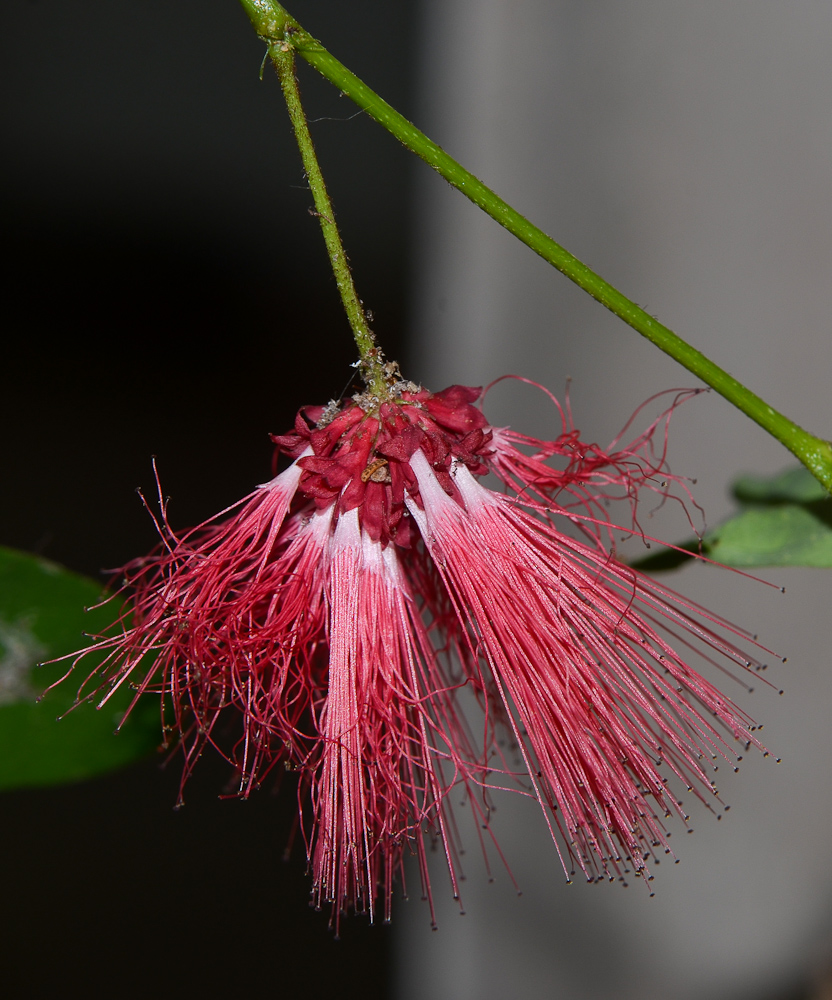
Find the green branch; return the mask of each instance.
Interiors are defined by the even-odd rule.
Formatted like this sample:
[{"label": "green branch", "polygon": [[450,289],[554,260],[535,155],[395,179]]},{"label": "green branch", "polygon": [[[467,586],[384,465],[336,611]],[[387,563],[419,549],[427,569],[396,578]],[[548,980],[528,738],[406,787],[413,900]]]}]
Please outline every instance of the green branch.
[{"label": "green branch", "polygon": [[377,346],[353,282],[349,264],[335,220],[334,212],[317,158],[301,100],[295,73],[295,56],[292,46],[282,41],[269,44],[269,53],[278,75],[310,188],[336,283],[359,351],[361,373],[368,390],[376,396],[386,396],[387,382],[382,355]]},{"label": "green branch", "polygon": [[505,202],[388,104],[334,57],[274,0],[241,0],[257,32],[273,49],[276,44],[288,45],[380,124],[495,220],[608,309],[722,395],[789,449],[828,490],[832,493],[832,444],[809,433],[778,412],[745,386],[625,296]]}]

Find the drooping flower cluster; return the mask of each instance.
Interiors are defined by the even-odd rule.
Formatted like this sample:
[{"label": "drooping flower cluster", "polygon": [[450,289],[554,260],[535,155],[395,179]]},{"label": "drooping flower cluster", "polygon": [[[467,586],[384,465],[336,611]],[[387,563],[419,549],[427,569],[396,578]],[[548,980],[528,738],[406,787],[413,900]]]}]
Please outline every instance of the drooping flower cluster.
[{"label": "drooping flower cluster", "polygon": [[[425,893],[430,897],[425,839],[441,843],[456,895],[457,839],[448,795],[461,786],[486,828],[492,786],[512,784],[540,802],[567,875],[580,870],[589,878],[647,874],[651,858],[668,850],[665,818],[684,809],[666,782],[672,775],[703,801],[712,798],[711,763],[758,743],[751,720],[687,663],[696,653],[746,668],[759,665],[736,645],[737,633],[715,616],[623,564],[615,556],[605,504],[622,499],[632,528],[640,489],[669,495],[664,450],[668,417],[684,393],[633,443],[604,450],[581,441],[562,410],[562,434],[547,442],[489,425],[477,405],[482,390],[455,385],[437,394],[400,381],[385,400],[362,395],[347,403],[301,409],[292,432],[273,439],[288,468],[234,507],[178,537],[162,512],[160,550],[125,567],[127,603],[116,634],[101,637],[93,648],[106,654],[80,693],[132,685],[137,695],[159,691],[172,707],[186,778],[207,743],[217,748],[237,769],[241,796],[272,776],[295,774],[315,904],[389,915],[392,890],[406,852],[417,854]],[[481,708],[481,723],[466,722],[459,705],[461,689],[471,691]],[[479,482],[489,472],[504,484],[500,493]]]}]

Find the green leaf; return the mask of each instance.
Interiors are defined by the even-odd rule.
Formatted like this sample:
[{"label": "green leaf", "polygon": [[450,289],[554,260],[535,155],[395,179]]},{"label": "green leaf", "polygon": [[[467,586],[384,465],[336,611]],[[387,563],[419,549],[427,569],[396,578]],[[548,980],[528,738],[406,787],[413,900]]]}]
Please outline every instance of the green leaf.
[{"label": "green leaf", "polygon": [[827,521],[816,516],[808,505],[782,504],[773,507],[750,508],[706,535],[706,555],[716,561],[735,567],[789,566],[832,567],[832,528]]},{"label": "green leaf", "polygon": [[742,476],[734,483],[732,491],[736,499],[744,504],[775,503],[788,502],[802,504],[829,500],[830,498],[824,486],[802,465],[787,470],[773,477],[759,477],[748,475]]},{"label": "green leaf", "polygon": [[697,552],[720,563],[739,568],[778,566],[832,567],[832,500],[822,485],[802,466],[769,478],[743,476],[734,483],[733,493],[743,506],[737,515],[705,534],[700,545],[696,540],[681,543],[677,549],[666,549],[632,564],[644,572],[656,572],[676,568]]},{"label": "green leaf", "polygon": [[703,544],[701,548],[697,539],[681,543],[673,548],[667,547],[635,560],[631,560],[629,564],[634,569],[647,573],[654,573],[671,571],[685,564],[697,554],[708,555]]},{"label": "green leaf", "polygon": [[85,612],[84,607],[97,604],[101,597],[100,586],[57,565],[31,555],[0,547],[0,789],[54,784],[83,779],[118,768],[152,753],[160,742],[160,711],[158,702],[139,702],[118,734],[113,735],[131,698],[131,691],[118,692],[101,711],[85,702],[57,721],[73,705],[79,684],[96,663],[94,656],[87,657],[77,673],[36,703],[36,696],[66,673],[68,662],[35,666],[39,662],[72,653],[90,643],[83,633],[99,633],[117,617],[120,607],[117,600]]}]

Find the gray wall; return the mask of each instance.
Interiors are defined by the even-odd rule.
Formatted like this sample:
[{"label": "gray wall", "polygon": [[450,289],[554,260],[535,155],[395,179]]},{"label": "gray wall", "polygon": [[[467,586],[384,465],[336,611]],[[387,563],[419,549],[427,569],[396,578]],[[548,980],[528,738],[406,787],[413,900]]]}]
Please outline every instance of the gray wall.
[{"label": "gray wall", "polygon": [[[421,126],[498,192],[622,290],[798,422],[820,433],[832,434],[828,387],[832,361],[828,294],[832,249],[832,7],[826,2],[751,0],[557,2],[553,0],[427,0],[423,12]],[[466,916],[457,916],[438,865],[434,884],[444,903],[438,933],[431,934],[423,905],[400,907],[399,996],[489,1000],[501,998],[773,998],[806,986],[825,964],[832,930],[832,858],[827,845],[832,799],[828,713],[832,688],[827,635],[830,578],[824,571],[780,570],[760,574],[788,588],[785,595],[729,572],[694,566],[679,573],[671,584],[753,631],[790,658],[773,677],[785,696],[761,688],[741,702],[764,724],[766,741],[784,763],[749,758],[721,784],[732,810],[722,822],[694,808],[694,835],[673,831],[682,864],[658,872],[653,900],[637,887],[566,885],[536,809],[505,796],[494,827],[524,894],[518,899],[504,870],[488,885],[471,835],[463,894]],[[412,308],[411,375],[437,388],[452,382],[480,384],[507,372],[534,377],[560,394],[569,375],[576,423],[589,439],[607,443],[639,402],[662,388],[696,385],[695,379],[560,276],[427,170],[420,181]],[[772,473],[790,464],[790,455],[723,400],[711,393],[686,405],[674,418],[670,465],[697,480],[696,494],[713,525],[732,510],[727,485],[740,472]],[[488,404],[492,420],[543,435],[553,424],[544,400],[528,388],[499,388]],[[670,539],[685,537],[687,525],[678,517],[659,526]]]}]

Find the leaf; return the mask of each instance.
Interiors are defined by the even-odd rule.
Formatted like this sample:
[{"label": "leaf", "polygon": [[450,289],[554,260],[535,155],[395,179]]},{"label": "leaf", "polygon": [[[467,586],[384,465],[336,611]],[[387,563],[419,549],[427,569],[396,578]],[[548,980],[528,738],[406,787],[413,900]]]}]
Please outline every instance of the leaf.
[{"label": "leaf", "polygon": [[686,563],[697,554],[708,555],[703,544],[701,551],[699,540],[690,540],[673,547],[666,547],[641,558],[629,561],[629,565],[634,569],[647,573],[667,572],[678,568]]},{"label": "leaf", "polygon": [[160,742],[160,706],[139,702],[116,737],[114,733],[132,696],[130,691],[120,692],[100,711],[90,704],[81,704],[59,721],[55,720],[73,706],[79,683],[96,662],[90,656],[77,680],[72,676],[38,703],[34,698],[67,671],[68,662],[35,667],[38,662],[71,653],[89,643],[84,633],[99,633],[120,613],[118,601],[85,612],[84,608],[101,600],[101,586],[39,557],[0,547],[0,789],[63,783],[104,773],[151,754]]},{"label": "leaf", "polygon": [[808,505],[783,504],[764,508],[750,508],[706,535],[706,555],[716,561],[735,567],[788,566],[832,567],[832,528],[827,520],[817,517]]},{"label": "leaf", "polygon": [[773,477],[759,477],[748,475],[740,477],[733,485],[732,492],[736,499],[745,504],[789,502],[803,504],[830,500],[829,495],[823,485],[802,465],[787,470]]},{"label": "leaf", "polygon": [[832,567],[832,499],[821,484],[804,467],[797,467],[770,478],[742,476],[733,485],[733,494],[743,507],[737,515],[705,534],[700,545],[697,540],[683,542],[676,548],[669,548],[633,563],[633,567],[649,573],[676,568],[698,553],[723,564],[739,568],[778,566]]}]

